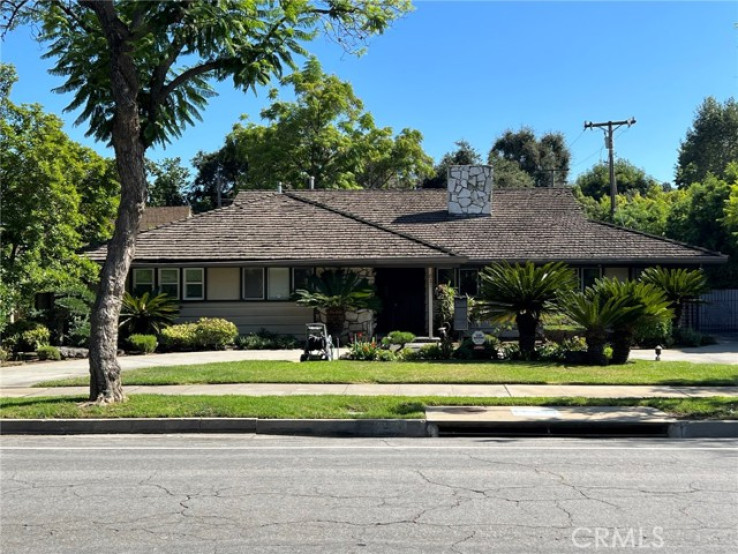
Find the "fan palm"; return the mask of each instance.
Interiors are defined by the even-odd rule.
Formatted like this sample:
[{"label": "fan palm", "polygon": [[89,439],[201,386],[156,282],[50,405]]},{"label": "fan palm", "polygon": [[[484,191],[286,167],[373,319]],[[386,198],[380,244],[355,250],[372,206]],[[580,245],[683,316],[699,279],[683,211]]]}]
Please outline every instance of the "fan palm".
[{"label": "fan palm", "polygon": [[325,310],[326,324],[328,332],[332,337],[342,334],[347,310],[366,309],[379,310],[381,304],[375,293],[373,286],[369,284],[368,280],[351,271],[337,270],[328,270],[319,275],[314,275],[309,278],[307,288],[295,290],[295,295],[298,305]]},{"label": "fan palm", "polygon": [[479,306],[479,313],[482,318],[500,322],[515,320],[518,329],[520,350],[523,355],[530,358],[535,354],[535,343],[536,331],[543,313],[554,311],[557,294],[565,290],[572,290],[576,285],[575,273],[563,262],[551,262],[539,267],[530,262],[513,265],[504,261],[485,267],[481,273],[481,290]]},{"label": "fan palm", "polygon": [[702,270],[691,270],[682,268],[674,269],[657,267],[647,268],[640,276],[640,280],[645,283],[649,283],[663,290],[673,312],[672,322],[674,330],[679,328],[685,306],[689,303],[699,302],[701,295],[709,290],[706,278]]},{"label": "fan palm", "polygon": [[158,334],[162,328],[169,326],[177,317],[179,310],[176,301],[166,294],[162,293],[155,295],[145,292],[139,297],[135,297],[126,292],[123,298],[119,323],[120,328],[128,335],[133,334]]},{"label": "fan palm", "polygon": [[624,305],[634,308],[630,312],[621,315],[616,321],[612,322],[612,330],[611,344],[613,349],[612,363],[622,364],[627,362],[636,328],[639,324],[658,323],[670,320],[673,313],[669,307],[670,304],[665,295],[664,291],[649,283],[604,278],[598,280],[593,287],[595,291],[605,299],[612,298],[616,299],[620,298],[624,299]]}]

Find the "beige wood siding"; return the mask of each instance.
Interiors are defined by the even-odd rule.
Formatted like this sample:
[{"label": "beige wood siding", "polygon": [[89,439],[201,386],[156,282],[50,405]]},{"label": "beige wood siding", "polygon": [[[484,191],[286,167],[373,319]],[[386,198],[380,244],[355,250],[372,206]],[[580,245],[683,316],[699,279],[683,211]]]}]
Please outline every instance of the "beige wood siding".
[{"label": "beige wood siding", "polygon": [[189,302],[181,304],[178,323],[193,322],[202,317],[221,318],[228,320],[236,324],[241,334],[256,332],[263,328],[275,333],[304,336],[305,330],[305,324],[313,321],[313,309],[301,307],[292,302]]},{"label": "beige wood siding", "polygon": [[240,268],[218,267],[212,267],[207,269],[207,300],[240,300]]},{"label": "beige wood siding", "polygon": [[626,267],[604,267],[604,276],[610,278],[616,278],[621,281],[626,281],[629,277],[629,269]]}]

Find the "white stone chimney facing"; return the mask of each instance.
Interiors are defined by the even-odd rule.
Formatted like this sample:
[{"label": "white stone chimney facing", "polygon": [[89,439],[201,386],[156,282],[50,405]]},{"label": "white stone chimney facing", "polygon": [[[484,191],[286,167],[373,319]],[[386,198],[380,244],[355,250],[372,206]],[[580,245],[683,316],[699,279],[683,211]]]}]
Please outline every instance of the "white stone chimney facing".
[{"label": "white stone chimney facing", "polygon": [[458,165],[448,167],[447,183],[448,195],[448,214],[456,216],[465,217],[487,215],[491,214],[491,208],[493,177],[492,167],[487,165]]}]

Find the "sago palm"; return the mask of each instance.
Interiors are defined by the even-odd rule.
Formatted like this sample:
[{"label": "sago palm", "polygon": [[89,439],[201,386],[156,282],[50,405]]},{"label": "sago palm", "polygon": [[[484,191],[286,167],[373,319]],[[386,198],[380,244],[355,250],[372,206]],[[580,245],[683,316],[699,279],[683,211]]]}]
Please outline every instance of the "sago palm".
[{"label": "sago palm", "polygon": [[587,344],[587,356],[589,363],[596,365],[605,365],[607,361],[603,351],[607,341],[609,332],[623,323],[638,309],[628,303],[628,297],[611,297],[589,286],[584,292],[570,292],[561,294],[559,300],[562,311],[566,315],[578,325],[585,329],[584,334]]},{"label": "sago palm", "polygon": [[628,313],[623,315],[612,325],[611,344],[613,349],[612,364],[624,364],[628,360],[636,328],[640,324],[656,324],[670,320],[673,314],[663,290],[649,283],[603,278],[596,281],[593,289],[605,299],[611,298],[624,300],[624,305],[634,308]]},{"label": "sago palm", "polygon": [[673,329],[680,328],[682,315],[686,304],[700,302],[700,296],[709,290],[706,278],[702,270],[693,270],[681,268],[673,269],[658,267],[647,268],[640,276],[640,281],[654,285],[663,290],[673,312]]},{"label": "sago palm", "polygon": [[523,264],[511,264],[505,261],[485,267],[481,273],[481,294],[478,308],[481,318],[497,321],[515,321],[519,334],[519,344],[521,353],[528,358],[534,356],[536,331],[542,314],[556,310],[557,293],[573,289],[576,285],[575,273],[563,262],[552,262],[538,267],[531,262]]},{"label": "sago palm", "polygon": [[179,310],[177,302],[165,293],[153,295],[148,292],[143,293],[140,297],[135,297],[126,292],[123,298],[119,323],[121,330],[126,334],[158,334],[162,328],[169,326],[177,317]]},{"label": "sago palm", "polygon": [[342,333],[348,310],[367,309],[378,310],[381,304],[375,293],[373,286],[369,284],[368,280],[351,271],[337,270],[328,270],[319,275],[314,275],[309,278],[307,288],[296,290],[295,297],[298,305],[324,310],[326,315],[326,324],[328,332],[331,336],[337,336]]}]

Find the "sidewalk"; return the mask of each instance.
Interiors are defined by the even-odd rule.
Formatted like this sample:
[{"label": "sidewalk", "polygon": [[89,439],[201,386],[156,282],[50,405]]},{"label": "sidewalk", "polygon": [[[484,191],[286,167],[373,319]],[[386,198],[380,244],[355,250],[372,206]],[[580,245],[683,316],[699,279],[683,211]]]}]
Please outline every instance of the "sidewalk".
[{"label": "sidewalk", "polygon": [[[679,398],[721,396],[738,396],[738,386],[724,387],[623,386],[619,385],[503,385],[423,384],[278,384],[263,383],[259,384],[231,384],[152,386],[124,386],[124,393],[131,394],[193,395],[294,396],[304,395],[389,396],[493,397],[502,398],[555,397],[625,398],[648,398],[652,397]],[[55,388],[0,388],[0,397],[27,398],[50,396],[86,396],[89,391],[88,387],[59,387]]]}]

